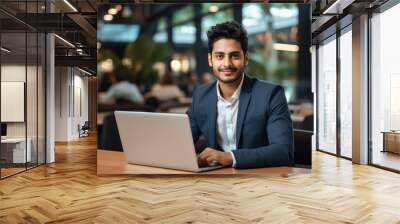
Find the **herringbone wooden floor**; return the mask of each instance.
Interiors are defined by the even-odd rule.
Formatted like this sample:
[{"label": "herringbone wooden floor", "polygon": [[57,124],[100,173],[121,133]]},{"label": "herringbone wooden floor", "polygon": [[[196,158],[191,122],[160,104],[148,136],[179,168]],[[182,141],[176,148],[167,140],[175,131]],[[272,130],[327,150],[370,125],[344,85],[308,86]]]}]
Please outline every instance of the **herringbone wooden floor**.
[{"label": "herringbone wooden floor", "polygon": [[40,167],[7,179],[0,181],[0,223],[374,223],[400,223],[400,175],[368,166],[351,165],[351,162],[318,152],[313,152],[313,170],[311,174],[304,174],[287,177],[273,176],[208,177],[200,176],[182,177],[150,176],[130,177],[126,176],[110,177],[96,177],[96,149],[95,138],[91,137],[66,144],[57,144],[56,153],[56,163]]}]

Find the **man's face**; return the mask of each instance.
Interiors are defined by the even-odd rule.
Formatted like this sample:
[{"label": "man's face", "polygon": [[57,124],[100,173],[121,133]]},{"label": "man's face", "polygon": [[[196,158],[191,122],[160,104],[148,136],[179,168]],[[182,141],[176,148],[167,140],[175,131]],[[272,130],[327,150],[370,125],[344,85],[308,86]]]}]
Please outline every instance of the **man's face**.
[{"label": "man's face", "polygon": [[234,39],[221,39],[213,43],[213,48],[212,52],[208,54],[208,61],[210,66],[212,66],[214,75],[217,77],[220,82],[227,84],[234,83],[240,79],[248,62],[248,56],[243,53],[240,42]]}]

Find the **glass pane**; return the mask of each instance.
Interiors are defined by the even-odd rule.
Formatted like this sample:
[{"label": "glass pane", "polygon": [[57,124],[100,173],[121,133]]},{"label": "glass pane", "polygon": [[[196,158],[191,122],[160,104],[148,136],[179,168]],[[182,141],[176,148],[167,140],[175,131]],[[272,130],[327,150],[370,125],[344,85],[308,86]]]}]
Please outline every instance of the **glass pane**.
[{"label": "glass pane", "polygon": [[245,29],[246,29],[249,35],[254,33],[265,32],[267,29],[267,23],[268,17],[265,16],[264,8],[262,4],[253,4],[249,3],[251,4],[243,4],[242,13],[243,11],[243,25]]},{"label": "glass pane", "polygon": [[[28,157],[27,164],[27,168],[31,168],[37,166],[38,154],[37,152],[38,148],[38,141],[37,137],[38,127],[38,107],[37,109],[38,101],[38,88],[37,84],[38,78],[37,79],[38,73],[38,34],[35,30],[27,29],[27,60],[26,91],[26,105],[27,145]],[[39,11],[39,7],[38,2],[27,2],[27,9],[26,7],[27,17],[25,17],[34,24],[39,22],[38,19],[39,17],[36,15]]]},{"label": "glass pane", "polygon": [[37,156],[38,142],[37,144],[38,120],[37,118],[38,114],[37,108],[38,100],[38,89],[37,85],[38,77],[38,69],[37,65],[38,61],[38,48],[37,50],[38,42],[38,37],[36,32],[28,32],[27,35],[28,52],[27,73],[26,87],[27,91],[26,98],[27,108],[26,106],[27,114],[27,133],[28,151],[30,148],[30,153],[28,153],[29,158],[27,164],[28,168],[33,167],[37,165]]},{"label": "glass pane", "polygon": [[[233,9],[231,8],[229,8],[223,11],[219,11],[215,13],[205,16],[202,19],[201,25],[202,29],[201,36],[203,42],[205,43],[208,41],[207,36],[207,30],[212,26],[219,23],[223,23],[224,22],[233,20]],[[229,4],[224,4],[225,6]]]},{"label": "glass pane", "polygon": [[195,37],[196,29],[194,25],[195,24],[191,22],[189,23],[183,24],[178,26],[174,26],[172,30],[173,34],[173,41],[174,43],[178,43],[193,44],[195,41]]},{"label": "glass pane", "polygon": [[399,101],[400,89],[400,65],[398,61],[398,53],[400,49],[398,42],[400,34],[395,28],[400,20],[400,4],[399,4],[380,14],[374,15],[371,20],[372,38],[372,52],[371,56],[372,60],[372,78],[371,82],[372,90],[371,108],[372,108],[371,114],[372,126],[371,124],[372,142],[372,163],[398,170],[400,170],[400,105]]},{"label": "glass pane", "polygon": [[167,33],[167,22],[165,18],[161,18],[158,22],[157,27],[157,32],[154,34],[153,39],[156,42],[163,43],[167,42],[168,38]]},{"label": "glass pane", "polygon": [[191,6],[186,6],[184,7],[173,14],[173,19],[172,17],[173,24],[177,24],[179,23],[186,22],[192,18],[193,18],[193,7]]},{"label": "glass pane", "polygon": [[243,5],[243,10],[242,8],[243,16],[243,25],[247,30],[249,35],[251,34],[269,31],[269,30],[274,29],[281,29],[290,27],[297,26],[298,22],[298,8],[296,4],[260,4],[248,3]]},{"label": "glass pane", "polygon": [[26,32],[3,32],[1,35],[1,42],[2,48],[8,50],[1,50],[1,120],[3,125],[6,125],[5,130],[2,134],[1,147],[1,159],[3,168],[1,171],[3,177],[25,170],[25,164],[27,160],[30,161],[30,157],[29,144],[28,145],[28,151],[26,151],[26,131],[25,108],[26,73]]},{"label": "glass pane", "polygon": [[336,153],[336,40],[332,40],[326,44],[322,45],[318,48],[318,63],[319,67],[318,72],[318,108],[319,112],[318,127],[318,134],[319,138],[318,141],[318,145],[319,149],[332,153]]},{"label": "glass pane", "polygon": [[[283,86],[285,90],[285,94],[289,104],[296,102],[300,96],[296,95],[299,82],[296,72],[298,68],[298,59],[297,55],[299,50],[298,43],[298,18],[299,10],[297,4],[269,4],[247,3],[242,6],[243,21],[242,25],[248,31],[249,44],[248,53],[249,51],[250,61],[247,69],[250,74],[255,74],[256,77],[264,80],[268,80]],[[306,112],[295,119],[294,128],[302,128],[303,115],[307,116],[310,112]],[[308,110],[311,108],[309,104],[303,104]]]},{"label": "glass pane", "polygon": [[340,75],[340,109],[341,131],[341,155],[347,157],[352,158],[352,32],[350,31],[340,36],[340,66],[341,70]]},{"label": "glass pane", "polygon": [[37,80],[38,84],[38,141],[37,145],[38,149],[38,164],[42,164],[45,163],[45,68],[45,56],[46,58],[45,49],[45,35],[40,33],[38,37],[39,38],[38,45],[38,61],[39,59],[38,68],[38,76]]}]

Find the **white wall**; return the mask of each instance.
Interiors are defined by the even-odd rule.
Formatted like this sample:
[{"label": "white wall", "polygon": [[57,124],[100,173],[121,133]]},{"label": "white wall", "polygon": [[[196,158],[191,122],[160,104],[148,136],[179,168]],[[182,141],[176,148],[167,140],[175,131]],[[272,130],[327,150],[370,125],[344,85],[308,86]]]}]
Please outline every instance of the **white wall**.
[{"label": "white wall", "polygon": [[75,68],[69,67],[56,67],[56,77],[55,108],[55,141],[67,141],[79,138],[78,128],[78,124],[82,126],[88,119],[88,79],[80,71]]},{"label": "white wall", "polygon": [[55,118],[55,141],[68,141],[68,121],[67,119],[69,115],[68,108],[69,107],[68,102],[69,98],[68,93],[68,88],[70,81],[69,82],[70,77],[68,75],[68,67],[56,67],[55,70],[55,114],[54,112]]}]

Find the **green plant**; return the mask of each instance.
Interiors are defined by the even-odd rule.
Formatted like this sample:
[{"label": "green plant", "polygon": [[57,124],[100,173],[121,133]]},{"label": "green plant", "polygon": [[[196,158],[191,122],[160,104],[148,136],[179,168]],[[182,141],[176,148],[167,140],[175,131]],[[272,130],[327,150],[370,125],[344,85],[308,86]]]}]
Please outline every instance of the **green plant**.
[{"label": "green plant", "polygon": [[130,60],[128,68],[129,67],[134,77],[135,82],[140,83],[144,85],[151,85],[157,81],[158,76],[156,71],[154,70],[153,65],[157,62],[164,61],[171,57],[171,47],[167,44],[155,43],[150,37],[145,35],[141,35],[135,42],[128,44],[125,50],[124,54],[126,58]]},{"label": "green plant", "polygon": [[111,49],[105,48],[101,48],[100,50],[99,48],[97,59],[98,62],[101,62],[105,60],[110,59],[113,61],[113,64],[118,64],[120,63],[120,59]]}]

